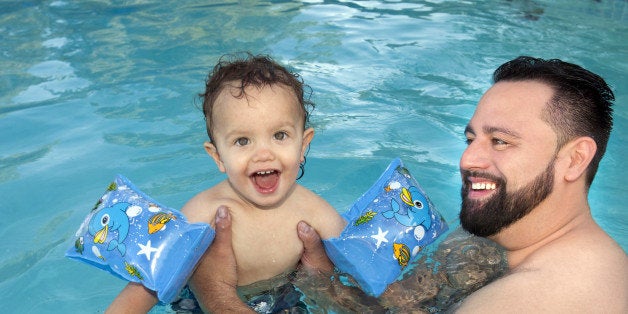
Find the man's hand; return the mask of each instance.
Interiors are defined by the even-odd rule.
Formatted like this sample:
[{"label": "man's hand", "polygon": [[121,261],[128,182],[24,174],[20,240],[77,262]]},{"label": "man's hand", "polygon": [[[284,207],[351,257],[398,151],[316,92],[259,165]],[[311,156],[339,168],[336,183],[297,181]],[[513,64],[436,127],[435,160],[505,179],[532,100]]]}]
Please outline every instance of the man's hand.
[{"label": "man's hand", "polygon": [[300,221],[297,226],[298,235],[303,243],[304,249],[301,259],[301,268],[296,277],[293,283],[299,287],[305,294],[310,299],[316,300],[316,304],[322,309],[327,312],[350,313],[383,313],[387,310],[379,305],[376,298],[368,296],[358,288],[346,286],[338,280],[331,280],[334,273],[334,265],[329,259],[324,248],[320,237],[317,232],[313,228],[303,221]]},{"label": "man's hand", "polygon": [[216,236],[213,242],[201,259],[197,268],[189,282],[191,288],[200,304],[204,312],[221,313],[236,311],[238,312],[255,313],[241,301],[237,295],[236,289],[237,283],[237,266],[232,246],[231,219],[227,207],[221,205],[217,210],[215,221]]},{"label": "man's hand", "polygon": [[333,274],[334,266],[327,255],[322,244],[321,239],[317,232],[304,221],[300,221],[297,226],[298,235],[303,243],[304,249],[301,259],[303,269],[309,272],[313,272],[325,274]]}]

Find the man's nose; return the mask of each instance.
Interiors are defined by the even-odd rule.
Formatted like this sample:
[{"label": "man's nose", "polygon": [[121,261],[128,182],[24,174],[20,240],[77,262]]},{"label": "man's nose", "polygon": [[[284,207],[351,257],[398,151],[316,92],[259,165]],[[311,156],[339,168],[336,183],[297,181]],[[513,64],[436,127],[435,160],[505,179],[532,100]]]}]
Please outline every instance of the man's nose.
[{"label": "man's nose", "polygon": [[485,169],[489,166],[488,150],[489,148],[487,143],[483,143],[478,140],[473,140],[467,147],[463,152],[460,161],[460,170],[472,170]]}]

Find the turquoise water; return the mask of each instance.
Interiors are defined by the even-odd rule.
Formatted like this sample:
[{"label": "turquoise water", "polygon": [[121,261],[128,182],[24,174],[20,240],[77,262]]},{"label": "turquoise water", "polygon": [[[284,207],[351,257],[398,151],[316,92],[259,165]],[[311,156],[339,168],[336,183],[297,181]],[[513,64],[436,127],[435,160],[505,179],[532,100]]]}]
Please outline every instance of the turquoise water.
[{"label": "turquoise water", "polygon": [[117,172],[125,175],[144,191],[169,207],[180,208],[191,196],[223,179],[201,146],[207,134],[194,96],[203,90],[205,76],[221,54],[243,50],[266,53],[301,73],[314,92],[313,97],[318,106],[311,120],[317,130],[302,183],[323,196],[342,213],[365,190],[394,157],[400,156],[450,224],[455,226],[459,200],[458,160],[465,145],[462,133],[479,97],[490,85],[490,75],[498,64],[522,54],[562,59],[579,64],[605,77],[616,93],[615,126],[607,152],[589,195],[595,219],[627,250],[628,228],[626,165],[628,118],[628,2],[571,0],[501,1],[205,1],[167,2],[139,1],[0,1],[0,223],[0,302],[6,311],[18,313],[101,313],[125,283],[102,271],[63,257],[79,224]]}]

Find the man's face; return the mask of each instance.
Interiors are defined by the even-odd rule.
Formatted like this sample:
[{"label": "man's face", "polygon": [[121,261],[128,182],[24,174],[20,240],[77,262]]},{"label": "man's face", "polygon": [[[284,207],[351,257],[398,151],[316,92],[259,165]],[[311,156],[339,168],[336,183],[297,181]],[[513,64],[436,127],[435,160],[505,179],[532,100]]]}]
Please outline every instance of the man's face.
[{"label": "man's face", "polygon": [[495,235],[533,210],[552,192],[554,180],[554,161],[556,156],[557,138],[553,130],[541,117],[542,110],[552,97],[553,91],[549,86],[535,81],[520,81],[516,82],[499,82],[487,91],[478,104],[476,111],[465,130],[468,146],[461,157],[460,164],[462,180],[462,206],[460,214],[461,224],[464,229],[476,235],[486,237]]}]

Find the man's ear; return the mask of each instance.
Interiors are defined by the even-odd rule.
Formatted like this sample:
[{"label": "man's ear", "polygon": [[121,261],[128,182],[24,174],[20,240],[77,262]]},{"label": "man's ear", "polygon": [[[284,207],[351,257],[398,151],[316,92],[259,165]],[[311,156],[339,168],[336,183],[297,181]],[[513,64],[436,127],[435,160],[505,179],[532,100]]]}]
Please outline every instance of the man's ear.
[{"label": "man's ear", "polygon": [[585,173],[591,161],[595,155],[597,148],[595,141],[590,137],[579,137],[566,144],[564,148],[570,164],[566,170],[564,178],[568,181],[575,181]]},{"label": "man's ear", "polygon": [[225,172],[225,168],[223,162],[222,162],[219,154],[216,147],[213,143],[206,141],[208,142],[204,142],[204,148],[209,156],[211,156],[220,171],[224,173]]},{"label": "man's ear", "polygon": [[311,142],[315,133],[313,128],[309,128],[304,131],[303,138],[301,155],[300,162],[304,162],[304,157]]}]

